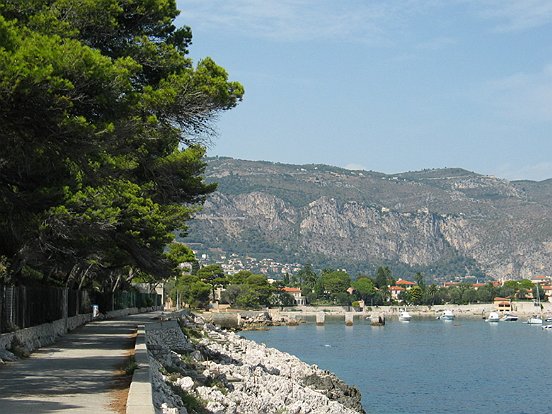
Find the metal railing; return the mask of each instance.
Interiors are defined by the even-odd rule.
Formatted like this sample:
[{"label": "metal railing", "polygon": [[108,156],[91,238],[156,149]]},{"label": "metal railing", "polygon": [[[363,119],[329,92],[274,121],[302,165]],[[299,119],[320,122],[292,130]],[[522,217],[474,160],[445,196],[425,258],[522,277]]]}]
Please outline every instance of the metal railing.
[{"label": "metal railing", "polygon": [[31,327],[80,314],[91,313],[93,305],[97,305],[101,312],[138,307],[161,306],[161,296],[154,293],[143,293],[135,291],[123,291],[107,294],[94,291],[82,290],[70,290],[66,288],[43,286],[6,286],[0,285],[0,333],[10,332],[16,330]]}]

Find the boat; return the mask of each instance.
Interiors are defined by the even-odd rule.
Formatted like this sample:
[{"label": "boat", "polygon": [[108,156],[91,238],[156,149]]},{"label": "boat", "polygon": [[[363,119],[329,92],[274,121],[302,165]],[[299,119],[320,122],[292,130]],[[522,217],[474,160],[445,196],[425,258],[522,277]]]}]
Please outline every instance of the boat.
[{"label": "boat", "polygon": [[535,306],[539,306],[541,314],[539,315],[535,314],[530,317],[527,322],[529,324],[541,324],[543,323],[542,312],[542,306],[540,302],[539,285],[537,282],[536,287],[536,291],[537,301],[535,302]]},{"label": "boat", "polygon": [[405,310],[399,312],[399,321],[407,322],[411,320],[412,318],[412,316]]},{"label": "boat", "polygon": [[542,328],[544,330],[552,330],[552,325],[550,324],[546,324],[548,325],[543,325]]},{"label": "boat", "polygon": [[445,310],[441,315],[437,317],[437,319],[446,320],[454,320],[455,316],[453,312],[450,310]]},{"label": "boat", "polygon": [[543,323],[543,319],[539,316],[535,314],[530,317],[527,322],[529,324],[541,324]]},{"label": "boat", "polygon": [[501,319],[500,317],[500,321],[516,321],[518,320],[518,316],[513,314],[508,313],[504,315],[503,315]]},{"label": "boat", "polygon": [[488,315],[490,316],[486,319],[484,320],[487,322],[499,322],[500,320],[499,314],[496,312],[492,312]]}]

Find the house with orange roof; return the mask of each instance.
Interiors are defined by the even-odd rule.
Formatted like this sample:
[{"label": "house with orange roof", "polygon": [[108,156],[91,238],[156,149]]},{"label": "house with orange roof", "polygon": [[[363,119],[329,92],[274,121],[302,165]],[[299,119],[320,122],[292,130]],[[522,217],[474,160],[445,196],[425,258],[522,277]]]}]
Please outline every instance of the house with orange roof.
[{"label": "house with orange roof", "polygon": [[511,298],[498,297],[494,297],[494,305],[496,310],[500,312],[511,312],[512,310],[512,305]]},{"label": "house with orange roof", "polygon": [[407,289],[401,286],[398,286],[394,285],[396,286],[391,286],[389,287],[389,291],[393,300],[398,300],[398,295],[402,292],[406,291]]},{"label": "house with orange roof", "polygon": [[549,284],[550,280],[550,278],[546,276],[540,275],[536,275],[538,276],[534,276],[531,278],[531,282],[534,284]]},{"label": "house with orange roof", "polygon": [[302,295],[301,290],[300,288],[292,287],[284,287],[280,290],[289,294],[294,298],[296,305],[306,305],[306,298]]},{"label": "house with orange roof", "polygon": [[480,288],[485,286],[487,284],[483,283],[473,283],[472,286],[474,289],[474,290],[478,290]]},{"label": "house with orange roof", "polygon": [[416,285],[416,283],[411,281],[401,279],[400,277],[396,282],[395,285],[398,286],[403,287],[408,290],[414,286]]}]

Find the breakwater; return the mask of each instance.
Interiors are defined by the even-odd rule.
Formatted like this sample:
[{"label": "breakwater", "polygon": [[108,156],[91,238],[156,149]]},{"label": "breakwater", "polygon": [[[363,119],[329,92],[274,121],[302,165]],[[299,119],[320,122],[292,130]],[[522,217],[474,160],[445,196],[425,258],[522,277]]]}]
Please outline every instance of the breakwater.
[{"label": "breakwater", "polygon": [[146,325],[146,340],[152,373],[153,401],[157,413],[180,414],[188,412],[201,412],[199,406],[211,413],[241,413],[246,414],[269,413],[295,413],[346,414],[363,413],[360,391],[347,385],[332,373],[301,361],[294,356],[246,339],[232,332],[227,332],[197,317],[184,315],[178,320],[170,320]]}]

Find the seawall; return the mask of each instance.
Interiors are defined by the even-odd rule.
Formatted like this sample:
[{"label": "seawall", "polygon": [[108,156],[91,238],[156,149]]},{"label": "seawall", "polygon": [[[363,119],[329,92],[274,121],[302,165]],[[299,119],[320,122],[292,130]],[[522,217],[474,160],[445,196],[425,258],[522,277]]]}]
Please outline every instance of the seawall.
[{"label": "seawall", "polygon": [[347,385],[333,374],[303,362],[291,355],[243,338],[232,332],[227,332],[195,316],[184,316],[179,321],[171,320],[145,325],[146,339],[150,362],[155,413],[178,414],[193,411],[199,404],[212,413],[228,414],[289,413],[348,414],[363,413],[360,391]]}]

